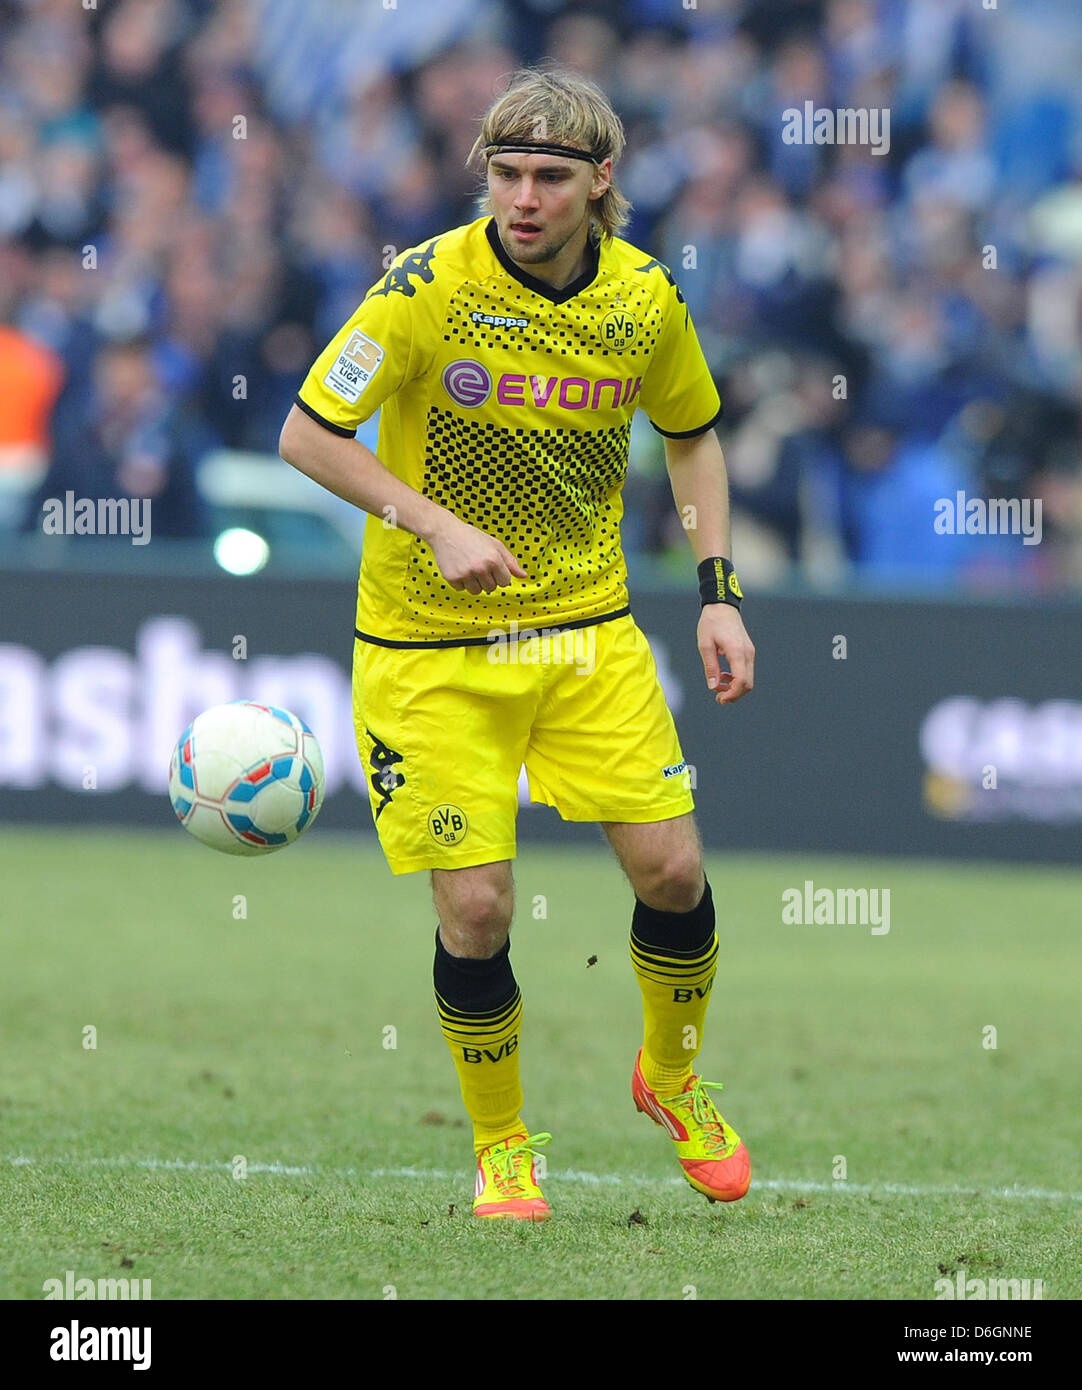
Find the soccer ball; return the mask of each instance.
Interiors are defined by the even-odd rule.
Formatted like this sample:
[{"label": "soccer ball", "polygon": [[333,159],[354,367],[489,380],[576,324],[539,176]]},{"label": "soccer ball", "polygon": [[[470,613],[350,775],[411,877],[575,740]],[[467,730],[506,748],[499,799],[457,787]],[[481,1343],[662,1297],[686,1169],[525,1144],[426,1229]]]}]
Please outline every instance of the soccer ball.
[{"label": "soccer ball", "polygon": [[224,853],[239,855],[264,855],[293,842],[314,821],[322,802],[325,781],[322,755],[317,739],[302,719],[281,708],[250,701],[238,701],[205,710],[182,733],[170,759],[169,796],[180,823],[201,842]]}]

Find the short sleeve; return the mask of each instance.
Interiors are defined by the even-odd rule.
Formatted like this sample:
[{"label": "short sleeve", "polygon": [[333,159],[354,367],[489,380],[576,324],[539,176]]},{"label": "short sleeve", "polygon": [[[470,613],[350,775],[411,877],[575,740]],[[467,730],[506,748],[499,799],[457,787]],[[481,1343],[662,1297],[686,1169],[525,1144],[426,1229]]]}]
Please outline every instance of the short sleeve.
[{"label": "short sleeve", "polygon": [[716,423],[722,413],[720,397],[702,351],[683,296],[669,274],[665,272],[668,283],[664,304],[664,318],[657,346],[645,375],[638,403],[659,433],[669,437],[691,437],[704,431]]},{"label": "short sleeve", "polygon": [[296,404],[314,419],[337,434],[353,438],[359,425],[370,417],[414,372],[413,366],[416,313],[411,297],[399,289],[393,268],[386,278],[372,288],[354,313],[316,359],[296,396]]}]

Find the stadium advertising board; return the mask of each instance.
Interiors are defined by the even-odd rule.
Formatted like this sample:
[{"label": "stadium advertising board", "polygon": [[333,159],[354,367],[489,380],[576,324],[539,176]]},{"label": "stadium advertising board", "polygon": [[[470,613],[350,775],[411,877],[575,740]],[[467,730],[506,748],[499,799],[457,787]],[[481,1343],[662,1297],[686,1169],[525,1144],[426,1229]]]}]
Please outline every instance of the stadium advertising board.
[{"label": "stadium advertising board", "polygon": [[[1082,615],[1076,607],[865,602],[848,599],[751,599],[744,611],[758,654],[755,692],[736,706],[719,709],[706,690],[694,641],[696,600],[683,594],[633,596],[633,612],[649,638],[679,727],[705,842],[712,848],[892,853],[1077,862],[1082,825]],[[292,708],[317,731],[326,759],[327,793],[319,828],[371,831],[365,771],[354,750],[349,674],[354,589],[343,582],[210,579],[127,580],[119,576],[4,575],[0,631],[0,817],[12,821],[171,826],[166,780],[170,752],[180,731],[203,707],[244,697]],[[520,837],[594,842],[596,828],[567,825],[549,808],[525,806],[519,820]]]}]

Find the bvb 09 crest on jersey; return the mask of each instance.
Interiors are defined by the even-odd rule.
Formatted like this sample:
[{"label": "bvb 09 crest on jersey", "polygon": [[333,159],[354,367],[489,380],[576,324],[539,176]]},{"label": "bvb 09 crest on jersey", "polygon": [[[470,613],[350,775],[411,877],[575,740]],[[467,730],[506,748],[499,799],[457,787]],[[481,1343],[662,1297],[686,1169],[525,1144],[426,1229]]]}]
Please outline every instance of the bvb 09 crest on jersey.
[{"label": "bvb 09 crest on jersey", "polygon": [[619,309],[608,312],[603,318],[600,327],[600,336],[603,345],[612,350],[623,351],[636,339],[638,328],[636,319],[629,312]]}]

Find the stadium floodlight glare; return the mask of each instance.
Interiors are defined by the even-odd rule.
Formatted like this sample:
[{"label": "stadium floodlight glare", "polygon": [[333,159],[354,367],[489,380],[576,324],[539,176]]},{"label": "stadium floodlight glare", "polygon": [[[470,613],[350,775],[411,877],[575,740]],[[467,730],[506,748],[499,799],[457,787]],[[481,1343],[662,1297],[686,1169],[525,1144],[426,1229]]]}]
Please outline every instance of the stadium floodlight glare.
[{"label": "stadium floodlight glare", "polygon": [[229,528],[220,533],[214,542],[214,557],[219,566],[229,573],[236,575],[250,575],[258,572],[266,565],[270,554],[270,548],[266,540],[258,534],[245,528]]}]

